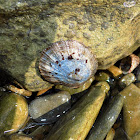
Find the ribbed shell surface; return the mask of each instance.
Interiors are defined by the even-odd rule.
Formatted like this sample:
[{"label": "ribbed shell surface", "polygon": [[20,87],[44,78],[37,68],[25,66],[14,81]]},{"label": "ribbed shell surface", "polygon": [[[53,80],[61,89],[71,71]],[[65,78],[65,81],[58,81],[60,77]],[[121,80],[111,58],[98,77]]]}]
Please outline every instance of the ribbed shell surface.
[{"label": "ribbed shell surface", "polygon": [[42,76],[49,82],[56,84],[62,84],[67,86],[74,87],[74,88],[78,87],[85,82],[94,75],[97,69],[97,62],[95,58],[95,57],[91,51],[91,50],[81,43],[78,42],[73,40],[68,40],[66,41],[62,41],[56,42],[51,45],[46,49],[42,52],[42,55],[40,59],[39,66],[40,71]]}]

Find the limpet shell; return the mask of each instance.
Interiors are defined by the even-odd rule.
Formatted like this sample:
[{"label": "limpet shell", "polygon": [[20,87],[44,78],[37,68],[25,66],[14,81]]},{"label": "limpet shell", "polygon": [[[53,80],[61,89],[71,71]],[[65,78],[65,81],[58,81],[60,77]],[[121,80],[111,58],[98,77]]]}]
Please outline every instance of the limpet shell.
[{"label": "limpet shell", "polygon": [[56,42],[51,45],[46,49],[42,52],[42,55],[40,59],[39,66],[40,72],[43,77],[49,82],[56,84],[61,84],[67,86],[69,86],[75,88],[79,87],[80,85],[84,83],[90,78],[94,75],[97,69],[97,62],[94,55],[89,48],[84,45],[83,44],[73,40],[68,40],[66,41],[60,41]]}]

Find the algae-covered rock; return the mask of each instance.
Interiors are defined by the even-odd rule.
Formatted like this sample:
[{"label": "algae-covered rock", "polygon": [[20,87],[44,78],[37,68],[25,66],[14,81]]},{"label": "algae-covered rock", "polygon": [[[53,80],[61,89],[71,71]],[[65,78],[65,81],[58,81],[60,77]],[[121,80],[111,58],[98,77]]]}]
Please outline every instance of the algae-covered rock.
[{"label": "algae-covered rock", "polygon": [[129,86],[124,89],[120,94],[124,96],[124,100],[123,115],[124,125],[125,131],[127,135],[128,139],[133,139],[131,138],[135,137],[140,134],[140,88],[139,88],[133,84],[130,84]]},{"label": "algae-covered rock", "polygon": [[47,140],[84,140],[89,131],[93,124],[98,114],[104,100],[105,96],[105,92],[101,86],[92,87],[94,86],[92,86],[88,93],[87,93],[78,101],[77,102],[67,114],[57,122],[50,132],[46,139]]},{"label": "algae-covered rock", "polygon": [[42,1],[36,0],[31,1],[27,0],[20,1],[16,0],[10,0],[6,1],[2,0],[0,2],[0,67],[5,71],[16,79],[20,83],[26,88],[31,91],[36,91],[50,87],[50,84],[42,79],[39,72],[38,67],[38,61],[40,57],[40,54],[43,49],[47,48],[49,44],[57,41],[64,40],[74,40],[78,41],[91,48],[97,59],[99,63],[99,69],[105,69],[114,64],[118,60],[130,54],[138,48],[139,44],[140,34],[139,21],[140,10],[139,6],[137,2],[132,5],[126,4],[125,0],[112,1],[102,0],[97,1],[67,0],[44,0]]},{"label": "algae-covered rock", "polygon": [[26,120],[28,116],[28,105],[24,97],[20,95],[13,93],[5,93],[5,94],[2,98],[1,96],[0,103],[0,136],[4,134],[8,135],[13,133],[17,131],[22,127]]}]

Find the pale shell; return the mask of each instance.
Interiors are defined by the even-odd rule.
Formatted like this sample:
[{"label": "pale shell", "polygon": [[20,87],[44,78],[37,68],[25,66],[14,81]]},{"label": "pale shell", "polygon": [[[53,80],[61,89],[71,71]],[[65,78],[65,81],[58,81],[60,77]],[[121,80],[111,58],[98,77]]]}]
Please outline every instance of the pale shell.
[{"label": "pale shell", "polygon": [[68,40],[66,41],[60,41],[56,42],[51,45],[46,49],[42,52],[42,55],[40,59],[39,66],[40,72],[43,77],[49,82],[56,84],[60,84],[76,88],[80,86],[80,85],[84,83],[95,74],[98,65],[94,55],[89,48],[84,45],[83,44],[73,40]]}]

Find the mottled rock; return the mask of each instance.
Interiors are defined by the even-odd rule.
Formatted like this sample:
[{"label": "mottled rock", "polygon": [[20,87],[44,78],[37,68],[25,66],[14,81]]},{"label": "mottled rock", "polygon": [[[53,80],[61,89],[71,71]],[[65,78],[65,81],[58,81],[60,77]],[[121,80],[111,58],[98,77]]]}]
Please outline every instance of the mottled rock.
[{"label": "mottled rock", "polygon": [[93,1],[71,0],[73,1],[65,0],[67,1],[59,0],[50,0],[52,1],[45,0],[41,1],[37,0],[29,1],[8,0],[8,1],[1,0],[0,5],[0,67],[9,74],[13,77],[27,89],[31,91],[38,91],[49,87],[51,85],[42,79],[38,69],[38,61],[40,57],[40,53],[43,49],[47,48],[49,44],[57,41],[70,39],[78,41],[85,45],[90,47],[95,54],[99,63],[99,69],[105,69],[114,64],[118,60],[130,54],[138,48],[139,44],[140,34],[139,21],[139,17],[140,9],[137,2],[133,5],[128,7],[123,4],[125,0],[112,1],[102,0],[97,1]]},{"label": "mottled rock", "polygon": [[128,137],[128,139],[132,139],[130,138],[134,137],[140,133],[140,88],[139,88],[133,84],[130,84],[129,86],[124,89],[121,93],[124,97],[123,115],[124,125],[125,131]]},{"label": "mottled rock", "polygon": [[69,93],[66,91],[61,91],[59,92],[54,94],[43,96],[45,97],[39,97],[31,102],[29,106],[29,113],[32,118],[36,121],[39,122],[52,123],[54,122],[64,113],[71,107],[70,101],[71,97]]},{"label": "mottled rock", "polygon": [[2,98],[1,96],[0,105],[0,135],[6,134],[7,135],[11,134],[17,131],[22,127],[26,120],[28,116],[28,105],[24,97],[20,95],[13,93],[5,93],[5,94]]}]

